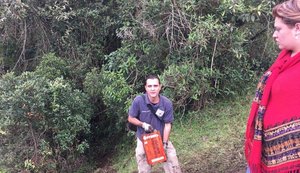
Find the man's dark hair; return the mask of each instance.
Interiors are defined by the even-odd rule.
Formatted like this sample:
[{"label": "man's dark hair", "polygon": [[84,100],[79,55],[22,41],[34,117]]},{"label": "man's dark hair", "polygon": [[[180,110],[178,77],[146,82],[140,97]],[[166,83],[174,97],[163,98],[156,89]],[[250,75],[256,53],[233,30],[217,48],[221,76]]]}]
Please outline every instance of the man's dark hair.
[{"label": "man's dark hair", "polygon": [[146,85],[148,79],[158,79],[159,84],[161,84],[160,81],[159,77],[156,75],[153,74],[149,75],[145,78],[144,85]]}]

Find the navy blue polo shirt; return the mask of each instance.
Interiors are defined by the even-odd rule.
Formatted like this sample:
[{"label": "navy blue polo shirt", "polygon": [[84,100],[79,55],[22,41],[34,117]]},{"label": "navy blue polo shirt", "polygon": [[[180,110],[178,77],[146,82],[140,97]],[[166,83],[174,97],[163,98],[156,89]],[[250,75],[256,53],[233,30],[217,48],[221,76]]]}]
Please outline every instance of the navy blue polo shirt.
[{"label": "navy blue polo shirt", "polygon": [[[163,132],[165,123],[171,123],[174,121],[173,108],[172,102],[166,97],[162,95],[159,95],[160,99],[159,98],[159,103],[155,104],[152,104],[149,100],[147,94],[144,94],[144,98],[140,95],[135,97],[129,109],[128,115],[132,117],[137,118],[141,121],[150,124],[155,129],[160,131],[162,137],[163,139]],[[141,135],[145,133],[144,129],[143,128],[138,126],[137,131],[137,135],[139,139],[141,139]],[[147,107],[147,104],[150,104],[154,109],[160,117],[157,116],[152,114],[151,110]]]}]

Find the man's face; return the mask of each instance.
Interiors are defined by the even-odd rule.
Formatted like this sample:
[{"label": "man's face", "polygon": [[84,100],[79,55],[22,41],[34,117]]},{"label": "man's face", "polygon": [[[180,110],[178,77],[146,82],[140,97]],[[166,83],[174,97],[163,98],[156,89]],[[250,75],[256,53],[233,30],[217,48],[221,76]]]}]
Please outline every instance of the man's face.
[{"label": "man's face", "polygon": [[158,97],[159,93],[161,89],[161,84],[160,84],[158,79],[147,79],[145,87],[146,92],[150,98],[154,98]]}]

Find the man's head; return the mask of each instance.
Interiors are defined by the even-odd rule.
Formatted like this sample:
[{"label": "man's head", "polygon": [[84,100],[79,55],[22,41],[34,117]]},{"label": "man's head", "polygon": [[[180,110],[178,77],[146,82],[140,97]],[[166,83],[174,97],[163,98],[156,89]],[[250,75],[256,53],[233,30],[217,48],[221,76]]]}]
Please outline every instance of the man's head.
[{"label": "man's head", "polygon": [[145,89],[148,96],[150,100],[150,101],[154,102],[159,101],[159,95],[162,85],[161,85],[159,77],[155,75],[150,75],[146,77],[145,82]]}]

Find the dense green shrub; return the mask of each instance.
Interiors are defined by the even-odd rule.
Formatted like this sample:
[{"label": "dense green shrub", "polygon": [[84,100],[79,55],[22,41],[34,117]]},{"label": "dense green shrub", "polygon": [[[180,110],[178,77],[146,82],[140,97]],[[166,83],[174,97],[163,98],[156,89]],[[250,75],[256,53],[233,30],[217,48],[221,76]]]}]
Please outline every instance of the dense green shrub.
[{"label": "dense green shrub", "polygon": [[217,80],[221,76],[217,72],[210,69],[205,68],[201,69],[196,67],[194,63],[187,62],[177,66],[172,64],[161,76],[163,85],[164,86],[163,90],[164,94],[173,100],[173,104],[176,111],[177,112],[183,111],[188,108],[192,110],[192,107],[187,107],[187,105],[193,105],[193,109],[198,109],[204,106],[206,101],[215,94],[213,86],[211,83],[213,80]]},{"label": "dense green shrub", "polygon": [[41,61],[37,67],[35,71],[36,74],[46,77],[48,79],[53,80],[60,77],[66,78],[70,76],[70,68],[65,60],[54,55],[54,53],[50,53],[43,56]]},{"label": "dense green shrub", "polygon": [[[29,170],[35,172],[53,171],[64,172],[69,172],[78,168],[83,158],[79,155],[84,152],[89,146],[86,140],[80,136],[88,134],[90,129],[91,107],[87,95],[76,89],[72,88],[68,81],[58,77],[50,79],[35,72],[24,72],[19,77],[12,73],[8,73],[1,78],[0,85],[0,110],[1,114],[0,121],[1,122],[0,129],[5,133],[1,133],[1,157],[0,162],[11,172],[18,172],[22,170]],[[45,62],[40,64],[46,64]]]},{"label": "dense green shrub", "polygon": [[[256,76],[257,71],[263,71],[267,66],[266,62],[274,57],[271,50],[274,50],[274,46],[270,44],[271,37],[266,36],[271,33],[270,12],[272,2],[268,1],[254,2],[234,1],[227,0],[221,1],[194,1],[196,0],[182,1],[140,1],[137,3],[129,0],[128,4],[122,4],[124,9],[124,13],[121,12],[124,21],[123,27],[118,30],[118,36],[123,39],[122,47],[108,56],[108,63],[103,66],[112,71],[118,71],[124,67],[131,70],[121,70],[128,83],[132,85],[137,92],[143,91],[143,80],[146,75],[150,73],[155,73],[160,74],[166,85],[165,94],[171,97],[175,104],[176,110],[183,110],[198,109],[202,108],[209,99],[235,95],[245,91],[251,86],[245,88],[245,83],[252,84]],[[263,51],[252,51],[257,49]],[[261,48],[263,44],[265,49]]]},{"label": "dense green shrub", "polygon": [[89,139],[93,146],[98,149],[96,154],[95,151],[92,151],[91,155],[97,154],[96,158],[97,157],[106,154],[107,150],[110,150],[118,140],[119,135],[123,135],[125,131],[125,124],[127,117],[127,110],[129,106],[129,102],[131,99],[130,94],[132,93],[132,89],[127,83],[125,79],[121,73],[94,69],[89,73],[87,73],[84,84],[84,91],[89,95],[94,106],[94,114],[92,118],[91,125],[91,135]]},{"label": "dense green shrub", "polygon": [[117,132],[121,128],[124,121],[124,116],[125,118],[128,106],[128,100],[132,99],[129,97],[132,90],[130,86],[126,82],[126,81],[121,74],[116,72],[102,71],[98,71],[94,69],[89,73],[87,75],[84,84],[86,92],[90,94],[91,97],[100,97],[104,104],[106,109],[103,111],[103,115],[106,115],[106,120],[111,121],[111,123],[104,123],[106,125],[103,130],[105,129],[109,131],[114,130]]}]

